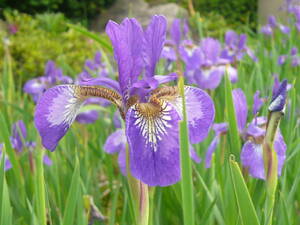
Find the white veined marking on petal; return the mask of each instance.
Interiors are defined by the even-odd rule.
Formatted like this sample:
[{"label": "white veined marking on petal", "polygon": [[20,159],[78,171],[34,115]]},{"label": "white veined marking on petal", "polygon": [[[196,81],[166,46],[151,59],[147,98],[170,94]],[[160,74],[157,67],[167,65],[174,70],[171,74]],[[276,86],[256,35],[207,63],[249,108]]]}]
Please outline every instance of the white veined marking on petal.
[{"label": "white veined marking on petal", "polygon": [[163,111],[162,111],[160,116],[147,118],[137,111],[136,104],[134,107],[134,116],[136,120],[135,119],[134,125],[138,127],[140,131],[140,132],[145,139],[146,140],[146,144],[151,146],[152,147],[155,153],[157,151],[157,147],[158,143],[157,142],[161,140],[163,135],[167,134],[167,132],[166,128],[170,128],[173,126],[169,123],[172,119],[170,115],[170,111],[172,110],[172,107],[166,104],[168,103],[164,102],[163,103],[161,107],[162,107]]},{"label": "white veined marking on petal", "polygon": [[272,111],[277,107],[280,105],[283,100],[283,96],[282,95],[278,95],[280,96],[277,96],[275,100],[271,102],[270,107],[269,105],[269,110]]},{"label": "white veined marking on petal", "polygon": [[83,103],[83,101],[79,99],[78,98],[75,94],[75,91],[73,86],[65,86],[60,88],[58,95],[53,99],[50,107],[50,111],[47,117],[48,122],[53,126],[57,125],[66,124],[71,125],[71,124],[74,120],[78,112],[80,107]]},{"label": "white veined marking on petal", "polygon": [[[194,88],[190,87],[185,87],[186,105],[186,110],[188,118],[188,121],[189,125],[194,126],[196,125],[198,119],[204,118],[203,117],[203,104],[201,100],[197,95],[196,91],[198,91]],[[180,96],[176,98],[176,101],[172,102],[170,102],[179,114],[182,119],[183,116],[182,111],[183,109],[182,104],[182,100],[181,96]]]}]

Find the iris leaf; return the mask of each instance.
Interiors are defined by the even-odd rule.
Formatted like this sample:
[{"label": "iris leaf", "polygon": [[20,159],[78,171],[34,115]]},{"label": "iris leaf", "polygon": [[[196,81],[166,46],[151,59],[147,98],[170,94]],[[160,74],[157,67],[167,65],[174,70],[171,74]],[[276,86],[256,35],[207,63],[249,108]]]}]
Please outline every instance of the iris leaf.
[{"label": "iris leaf", "polygon": [[230,167],[230,172],[235,194],[241,220],[243,225],[260,225],[257,215],[251,198],[247,187],[242,175],[240,168],[237,162],[235,161],[233,156],[232,156],[229,163]]}]

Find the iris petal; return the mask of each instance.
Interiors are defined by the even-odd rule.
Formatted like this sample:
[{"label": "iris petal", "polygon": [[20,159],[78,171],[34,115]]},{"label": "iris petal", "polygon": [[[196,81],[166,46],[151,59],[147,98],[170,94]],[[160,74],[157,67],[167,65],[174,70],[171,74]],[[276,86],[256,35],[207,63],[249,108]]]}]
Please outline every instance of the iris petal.
[{"label": "iris petal", "polygon": [[76,86],[72,85],[60,85],[47,90],[38,103],[36,108],[35,115],[35,124],[41,136],[44,147],[52,151],[55,149],[59,141],[65,134],[74,120],[83,101],[80,97],[76,91]]},{"label": "iris petal", "polygon": [[[190,141],[193,145],[203,140],[208,134],[210,128],[213,122],[214,118],[215,111],[213,102],[209,95],[205,92],[198,88],[187,86],[185,88],[186,107],[186,111],[188,120],[189,135]],[[182,116],[182,101],[181,97],[178,97],[175,102],[172,102],[177,110]]]},{"label": "iris petal", "polygon": [[130,166],[132,175],[138,179],[151,186],[165,186],[173,184],[179,181],[180,177],[179,145],[178,130],[178,123],[180,118],[176,110],[170,104],[165,101],[161,101],[163,102],[160,109],[159,108],[160,113],[156,115],[147,114],[147,112],[141,112],[138,104],[131,107],[128,111],[126,117],[126,133],[130,151]]}]

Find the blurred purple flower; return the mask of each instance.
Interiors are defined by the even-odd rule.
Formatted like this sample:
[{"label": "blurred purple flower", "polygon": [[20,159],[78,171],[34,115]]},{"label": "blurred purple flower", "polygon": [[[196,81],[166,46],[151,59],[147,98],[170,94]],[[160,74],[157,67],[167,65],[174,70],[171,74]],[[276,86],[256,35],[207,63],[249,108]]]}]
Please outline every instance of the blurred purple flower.
[{"label": "blurred purple flower", "polygon": [[37,102],[42,94],[49,88],[55,85],[60,84],[69,84],[73,82],[72,78],[71,78],[67,76],[63,75],[61,68],[57,68],[54,62],[50,60],[51,61],[48,61],[45,67],[45,74],[42,76],[27,81],[24,86],[23,89],[24,92],[30,94],[33,98],[34,102]]},{"label": "blurred purple flower", "polygon": [[228,60],[232,63],[234,63],[241,60],[246,53],[253,61],[257,61],[257,59],[252,50],[246,45],[247,39],[247,38],[246,34],[243,34],[239,35],[235,32],[231,30],[230,30],[226,32],[225,37],[225,47],[222,53],[221,57]]},{"label": "blurred purple flower", "polygon": [[268,24],[263,26],[262,26],[260,30],[260,32],[264,34],[264,35],[271,36],[273,34],[273,30],[271,26]]},{"label": "blurred purple flower", "polygon": [[[182,117],[182,100],[176,87],[158,86],[176,79],[176,74],[162,75],[155,75],[155,68],[164,45],[166,33],[166,19],[162,16],[153,16],[151,22],[144,32],[139,22],[134,19],[125,19],[120,25],[110,20],[106,27],[106,31],[111,40],[114,50],[114,54],[118,65],[119,79],[118,89],[95,86],[91,87],[76,85],[60,85],[47,90],[37,105],[35,113],[35,124],[42,138],[43,145],[51,151],[55,149],[60,139],[64,136],[74,120],[83,103],[83,99],[92,96],[105,98],[117,106],[125,123],[125,133],[129,148],[130,169],[133,176],[151,186],[167,186],[180,181],[179,139],[178,130],[178,123]],[[214,118],[214,106],[210,96],[200,89],[186,86],[185,91],[190,143],[197,143],[203,140],[207,135]],[[107,142],[113,143],[117,148],[110,149],[106,146],[107,151],[112,152],[119,151],[121,160],[123,152],[123,142],[116,142],[112,136]],[[113,135],[121,138],[123,132],[118,130]]]}]

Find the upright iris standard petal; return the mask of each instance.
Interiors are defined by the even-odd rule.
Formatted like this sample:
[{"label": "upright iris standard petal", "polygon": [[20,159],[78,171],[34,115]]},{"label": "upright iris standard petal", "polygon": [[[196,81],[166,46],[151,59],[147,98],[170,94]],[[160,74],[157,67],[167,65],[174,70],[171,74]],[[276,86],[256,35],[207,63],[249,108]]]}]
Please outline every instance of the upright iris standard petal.
[{"label": "upright iris standard petal", "polygon": [[154,76],[155,72],[156,63],[158,62],[164,45],[166,35],[166,31],[167,25],[165,17],[155,15],[154,17],[153,15],[151,22],[147,28],[144,34],[143,55],[145,66],[146,72],[145,70],[146,76],[146,77],[150,77]]},{"label": "upright iris standard petal", "polygon": [[55,149],[59,141],[65,134],[74,120],[83,101],[77,90],[76,86],[72,85],[59,85],[47,90],[41,98],[37,105],[35,113],[35,124],[41,136],[44,147],[52,151]]},{"label": "upright iris standard petal", "polygon": [[114,49],[114,54],[118,65],[119,77],[119,81],[122,94],[125,101],[130,97],[128,92],[131,85],[136,82],[142,70],[143,66],[142,45],[144,41],[143,31],[141,25],[134,19],[130,19],[126,18],[120,25],[112,21],[109,21],[106,27],[106,32],[110,38]]},{"label": "upright iris standard petal", "polygon": [[232,91],[234,105],[237,122],[237,123],[240,133],[242,133],[244,128],[245,128],[247,120],[247,113],[248,111],[246,97],[244,93],[241,89],[236,89]]},{"label": "upright iris standard petal", "polygon": [[181,27],[180,23],[181,23],[180,19],[174,19],[174,20],[171,26],[170,33],[172,39],[175,43],[178,47],[179,46],[181,38]]},{"label": "upright iris standard petal", "polygon": [[253,111],[253,115],[256,115],[258,111],[259,111],[263,104],[264,103],[263,99],[259,97],[260,93],[259,91],[256,91],[254,96]]},{"label": "upright iris standard petal", "polygon": [[160,106],[149,103],[142,103],[133,105],[128,111],[126,117],[126,133],[130,151],[130,166],[132,175],[143,182],[151,186],[165,186],[173,184],[180,180],[180,171],[178,123],[180,118],[176,110],[172,106],[172,105],[162,100]]}]

